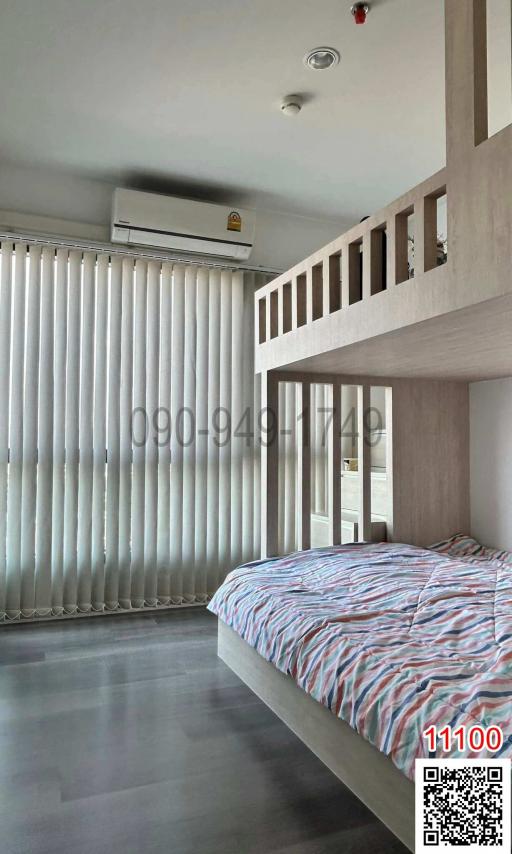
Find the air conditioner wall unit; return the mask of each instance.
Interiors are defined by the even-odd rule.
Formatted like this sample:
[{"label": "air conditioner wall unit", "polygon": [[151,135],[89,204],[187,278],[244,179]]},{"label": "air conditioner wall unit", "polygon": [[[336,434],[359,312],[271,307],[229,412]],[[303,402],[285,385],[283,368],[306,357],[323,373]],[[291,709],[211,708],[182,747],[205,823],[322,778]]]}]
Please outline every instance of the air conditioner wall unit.
[{"label": "air conditioner wall unit", "polygon": [[173,251],[216,256],[244,261],[250,257],[254,241],[255,216],[253,212],[222,205],[194,201],[152,193],[148,193],[118,188],[113,193],[111,242],[158,248]]}]

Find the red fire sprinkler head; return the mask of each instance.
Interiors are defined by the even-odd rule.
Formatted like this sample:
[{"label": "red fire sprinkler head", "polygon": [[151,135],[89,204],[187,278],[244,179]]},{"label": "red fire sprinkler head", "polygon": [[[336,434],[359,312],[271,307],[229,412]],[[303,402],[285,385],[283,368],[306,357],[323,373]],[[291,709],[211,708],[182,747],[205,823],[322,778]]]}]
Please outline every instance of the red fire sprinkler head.
[{"label": "red fire sprinkler head", "polygon": [[352,5],[351,10],[356,24],[361,25],[365,23],[370,9],[369,4],[363,2],[359,2]]}]

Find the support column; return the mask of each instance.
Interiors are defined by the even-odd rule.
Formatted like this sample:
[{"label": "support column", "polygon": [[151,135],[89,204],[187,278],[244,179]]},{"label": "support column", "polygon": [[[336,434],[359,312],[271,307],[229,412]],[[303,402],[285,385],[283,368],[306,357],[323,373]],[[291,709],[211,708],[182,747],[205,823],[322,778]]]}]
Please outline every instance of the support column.
[{"label": "support column", "polygon": [[328,435],[328,446],[329,450],[328,457],[328,502],[329,538],[332,545],[341,544],[341,417],[341,384],[336,383],[329,387],[328,407],[332,412],[332,420]]},{"label": "support column", "polygon": [[464,155],[464,151],[475,147],[488,138],[487,52],[487,0],[445,0],[446,92],[447,164],[449,168],[457,163]]},{"label": "support column", "polygon": [[301,415],[298,425],[298,477],[300,501],[298,512],[298,550],[308,550],[311,545],[311,453],[310,443],[311,407],[311,387],[309,382],[303,382],[299,384],[300,410]]},{"label": "support column", "polygon": [[278,555],[278,512],[279,476],[279,384],[273,372],[263,372],[261,376],[261,404],[265,429],[261,431],[261,558],[272,557]]},{"label": "support column", "polygon": [[371,449],[368,425],[369,419],[368,414],[370,407],[370,386],[366,385],[358,386],[357,409],[358,439],[359,508],[359,524],[358,539],[362,542],[371,542]]}]

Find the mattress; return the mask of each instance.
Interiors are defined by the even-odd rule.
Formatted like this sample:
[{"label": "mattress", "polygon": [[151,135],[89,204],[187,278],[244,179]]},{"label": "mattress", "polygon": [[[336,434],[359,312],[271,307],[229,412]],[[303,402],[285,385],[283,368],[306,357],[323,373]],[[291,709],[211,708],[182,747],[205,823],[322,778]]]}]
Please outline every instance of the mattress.
[{"label": "mattress", "polygon": [[[400,544],[361,544],[319,549],[244,565],[230,573],[208,607],[274,666],[292,678],[298,686],[340,718],[391,759],[412,780],[415,759],[430,756],[423,733],[430,725],[499,725],[505,734],[504,746],[496,756],[512,755],[512,562],[509,554],[485,549],[467,537],[458,537],[427,550]],[[455,757],[475,754],[455,751],[438,755]]]}]

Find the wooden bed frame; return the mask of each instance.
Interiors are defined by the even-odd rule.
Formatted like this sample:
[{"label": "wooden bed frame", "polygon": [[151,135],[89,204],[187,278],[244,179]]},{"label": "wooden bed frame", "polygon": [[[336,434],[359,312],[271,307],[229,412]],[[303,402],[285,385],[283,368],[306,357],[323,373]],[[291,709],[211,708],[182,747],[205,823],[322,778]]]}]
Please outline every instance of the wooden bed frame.
[{"label": "wooden bed frame", "polygon": [[230,628],[219,619],[218,624],[218,655],[227,665],[313,752],[410,850],[414,852],[414,784],[401,773],[391,760],[360,736],[347,724],[299,688],[291,678],[282,673],[262,657]]}]

